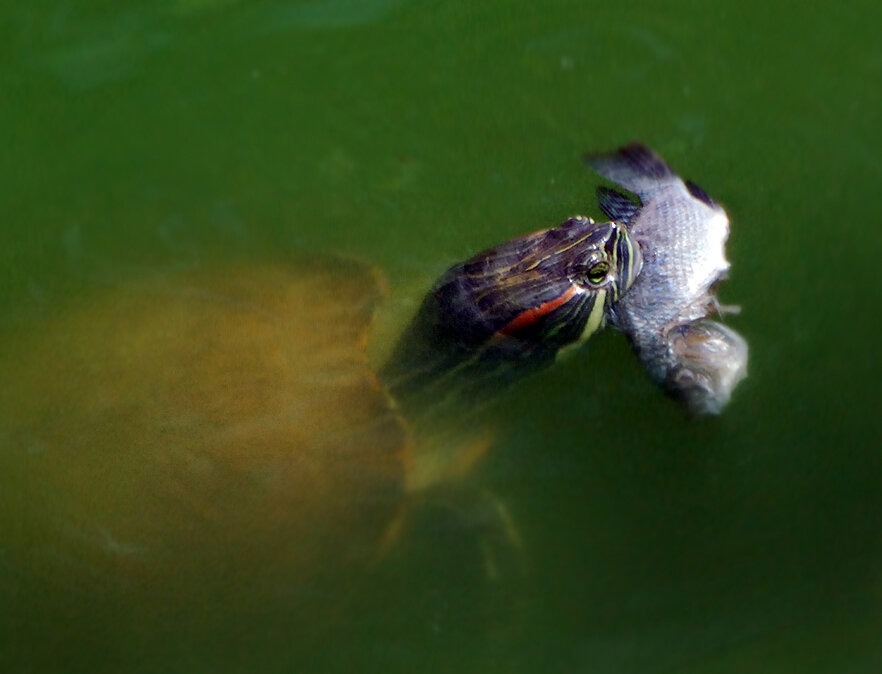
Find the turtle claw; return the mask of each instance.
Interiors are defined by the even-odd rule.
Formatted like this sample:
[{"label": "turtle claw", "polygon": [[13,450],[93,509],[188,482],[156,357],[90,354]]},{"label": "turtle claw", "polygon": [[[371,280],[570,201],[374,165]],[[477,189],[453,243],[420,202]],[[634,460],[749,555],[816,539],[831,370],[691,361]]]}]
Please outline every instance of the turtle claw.
[{"label": "turtle claw", "polygon": [[462,484],[455,485],[445,484],[415,496],[407,505],[403,506],[386,528],[379,541],[373,563],[382,563],[400,543],[409,529],[420,527],[422,535],[428,535],[422,525],[430,521],[440,535],[453,531],[455,535],[464,535],[473,543],[480,558],[484,577],[491,582],[500,582],[512,577],[524,576],[527,569],[522,536],[506,504],[489,490]]},{"label": "turtle claw", "polygon": [[453,514],[455,525],[462,530],[466,530],[475,541],[480,554],[485,576],[488,581],[500,582],[510,578],[523,576],[527,569],[522,536],[505,502],[490,490],[464,484],[439,488],[442,493],[433,496],[437,503]]},{"label": "turtle claw", "polygon": [[508,562],[507,566],[515,565],[514,574],[523,575],[526,571],[523,539],[506,504],[494,494],[486,490],[481,490],[480,497],[482,501],[481,508],[485,510],[483,532],[480,536],[480,546],[487,578],[492,581],[500,581],[512,571],[503,571],[503,562]]},{"label": "turtle claw", "polygon": [[435,539],[453,533],[454,537],[465,535],[480,556],[485,578],[490,581],[498,581],[511,576],[522,576],[526,569],[521,535],[505,503],[489,490],[476,485],[471,477],[477,465],[493,444],[496,435],[494,429],[484,429],[469,437],[447,434],[438,434],[431,438],[423,438],[409,446],[414,450],[409,460],[406,481],[410,496],[399,508],[379,540],[374,560],[378,563],[386,559],[406,534],[424,535],[430,527],[439,527]]},{"label": "turtle claw", "polygon": [[400,541],[407,524],[410,509],[410,505],[403,505],[388,524],[380,538],[372,559],[372,564],[375,565],[379,564],[385,560]]}]

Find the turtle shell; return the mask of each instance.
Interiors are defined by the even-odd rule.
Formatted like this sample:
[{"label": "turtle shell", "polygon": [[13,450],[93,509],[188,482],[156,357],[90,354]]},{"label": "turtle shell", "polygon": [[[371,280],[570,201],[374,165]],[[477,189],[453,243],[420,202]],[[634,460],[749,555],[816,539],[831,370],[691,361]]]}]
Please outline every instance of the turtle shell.
[{"label": "turtle shell", "polygon": [[308,590],[319,573],[364,561],[376,551],[379,539],[400,505],[409,443],[407,430],[367,363],[365,342],[382,284],[373,270],[356,262],[337,260],[293,266],[251,266],[166,275],[98,294],[42,324],[3,359],[4,381],[17,383],[0,392],[0,421],[4,449],[0,456],[0,493],[15,508],[17,527],[5,535],[6,565],[44,587],[80,588],[84,596],[111,595],[150,604],[160,613],[211,602],[216,595],[231,603],[262,605]]}]

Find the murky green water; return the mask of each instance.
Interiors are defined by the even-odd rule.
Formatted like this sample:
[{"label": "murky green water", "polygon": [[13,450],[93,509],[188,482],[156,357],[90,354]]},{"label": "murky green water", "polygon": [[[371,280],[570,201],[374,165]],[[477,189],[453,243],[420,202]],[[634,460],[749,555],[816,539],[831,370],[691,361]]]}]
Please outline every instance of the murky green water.
[{"label": "murky green water", "polygon": [[[549,672],[875,672],[882,668],[882,463],[876,260],[882,241],[878,186],[882,180],[882,54],[877,31],[882,12],[870,3],[478,3],[393,0],[171,0],[125,3],[48,1],[0,7],[0,378],[0,669],[12,672],[224,671]],[[523,539],[522,557],[502,559],[497,579],[488,579],[483,517],[435,504],[413,511],[403,537],[376,563],[364,527],[381,531],[405,498],[362,478],[343,513],[321,511],[306,539],[273,539],[275,521],[290,511],[256,499],[238,509],[239,483],[200,472],[198,502],[224,503],[210,537],[167,502],[159,520],[138,490],[176,483],[175,470],[136,449],[172,454],[177,442],[203,442],[215,428],[203,422],[168,429],[143,414],[157,403],[126,362],[139,363],[149,384],[159,377],[134,356],[102,359],[100,325],[66,318],[156,278],[294,262],[319,253],[342,252],[374,263],[390,282],[370,347],[378,360],[431,279],[451,263],[483,247],[581,212],[595,216],[594,184],[578,157],[634,139],[643,139],[727,206],[734,225],[728,251],[734,267],[722,298],[744,308],[731,322],[751,343],[750,376],[719,419],[689,421],[649,383],[620,335],[605,332],[570,362],[524,382],[482,420],[496,431],[495,450],[478,465],[471,482],[504,502]],[[118,386],[130,417],[81,416],[93,391],[67,369],[81,330],[91,335],[86,372],[120,372]],[[157,573],[130,575],[126,560],[141,552],[103,521],[162,541],[168,525],[184,555]],[[156,321],[145,320],[130,331],[152,345]],[[134,461],[154,483],[126,483]],[[267,514],[251,540],[255,516]]]}]

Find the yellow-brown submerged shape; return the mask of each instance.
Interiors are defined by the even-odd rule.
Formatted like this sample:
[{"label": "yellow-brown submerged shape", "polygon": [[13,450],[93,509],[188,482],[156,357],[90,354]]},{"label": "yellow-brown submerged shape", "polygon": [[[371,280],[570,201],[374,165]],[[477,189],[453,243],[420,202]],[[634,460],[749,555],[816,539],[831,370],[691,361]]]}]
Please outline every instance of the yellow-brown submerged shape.
[{"label": "yellow-brown submerged shape", "polygon": [[192,607],[216,594],[226,602],[269,603],[298,588],[309,587],[309,577],[369,557],[400,504],[408,434],[366,362],[364,341],[380,291],[374,276],[362,265],[337,261],[334,270],[322,266],[237,268],[156,278],[102,295],[40,326],[40,333],[2,365],[29,390],[3,391],[1,427],[11,433],[13,450],[0,456],[3,497],[19,511],[22,527],[9,548],[25,558],[6,561],[52,584],[101,588],[101,592],[136,594],[143,603],[157,596],[157,611],[174,610],[175,602]]}]

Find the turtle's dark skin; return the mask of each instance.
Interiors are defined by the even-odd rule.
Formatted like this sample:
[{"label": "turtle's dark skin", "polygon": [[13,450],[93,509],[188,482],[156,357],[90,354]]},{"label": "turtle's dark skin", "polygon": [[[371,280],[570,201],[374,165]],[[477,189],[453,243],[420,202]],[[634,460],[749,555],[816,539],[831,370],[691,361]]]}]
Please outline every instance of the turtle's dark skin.
[{"label": "turtle's dark skin", "polygon": [[642,269],[640,249],[633,244],[625,226],[612,222],[597,223],[583,216],[574,216],[558,226],[513,239],[453,266],[440,277],[425,297],[415,318],[404,332],[385,367],[381,371],[381,377],[405,410],[425,398],[437,405],[440,388],[451,390],[470,405],[499,385],[551,364],[561,350],[580,344],[604,324],[609,307],[626,291]]}]

